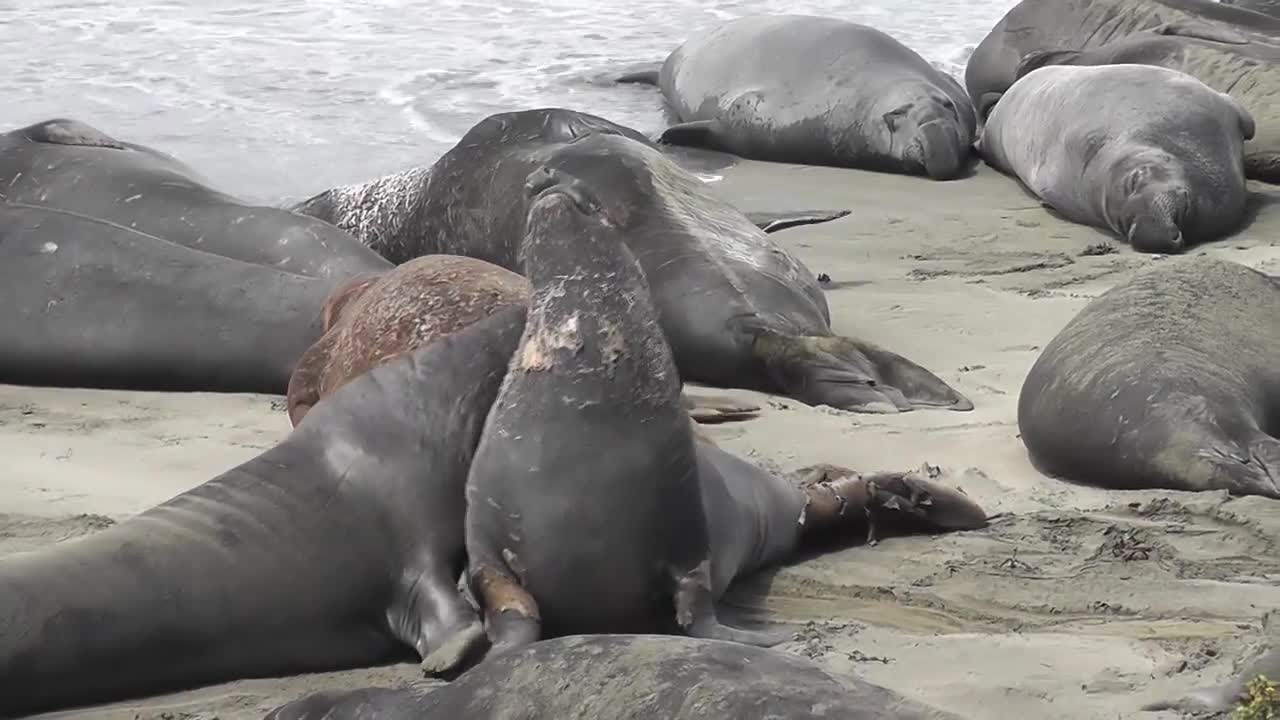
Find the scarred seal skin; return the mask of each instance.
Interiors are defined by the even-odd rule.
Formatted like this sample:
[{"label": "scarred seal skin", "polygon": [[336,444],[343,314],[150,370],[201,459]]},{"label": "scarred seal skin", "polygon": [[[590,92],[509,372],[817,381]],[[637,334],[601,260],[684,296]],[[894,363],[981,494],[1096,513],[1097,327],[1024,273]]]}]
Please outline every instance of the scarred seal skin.
[{"label": "scarred seal skin", "polygon": [[1280,326],[1280,280],[1242,265],[1202,255],[1161,260],[1093,300],[1046,346],[1028,374],[1019,396],[1018,425],[1033,463],[1045,473],[1068,480],[1113,489],[1163,488],[1188,491],[1218,490],[1280,498]]}]

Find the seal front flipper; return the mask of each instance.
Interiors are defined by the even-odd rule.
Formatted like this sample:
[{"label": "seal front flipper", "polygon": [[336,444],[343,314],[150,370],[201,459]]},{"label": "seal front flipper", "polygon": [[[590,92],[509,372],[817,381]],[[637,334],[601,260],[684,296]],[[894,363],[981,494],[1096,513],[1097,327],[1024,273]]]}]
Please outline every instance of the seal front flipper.
[{"label": "seal front flipper", "polygon": [[537,603],[511,571],[510,563],[477,558],[472,558],[469,570],[470,586],[484,612],[488,635],[493,645],[491,655],[536,642],[541,634],[541,618]]},{"label": "seal front flipper", "polygon": [[724,145],[717,140],[721,128],[716,120],[699,120],[675,124],[669,127],[663,131],[657,140],[659,144],[681,145],[707,148],[712,149],[721,149]]},{"label": "seal front flipper", "polygon": [[692,570],[684,572],[677,570],[673,571],[676,587],[675,592],[676,620],[681,629],[694,638],[721,640],[762,647],[771,647],[787,640],[788,636],[782,633],[768,633],[735,628],[723,624],[717,618],[711,584],[709,560],[704,560]]},{"label": "seal front flipper", "polygon": [[819,211],[765,212],[750,212],[744,213],[749,220],[767,233],[777,232],[777,231],[805,225],[826,223],[851,215],[851,210]]},{"label": "seal front flipper", "polygon": [[73,119],[57,118],[29,126],[21,131],[30,141],[54,144],[109,148],[122,150],[126,148],[121,142],[82,122]]},{"label": "seal front flipper", "polygon": [[424,672],[439,673],[461,666],[466,661],[473,658],[473,651],[484,641],[485,633],[477,613],[458,586],[448,574],[437,568],[439,563],[425,552],[427,569],[410,581],[407,576],[386,615],[392,634],[403,642],[415,649],[423,662]]},{"label": "seal front flipper", "polygon": [[825,405],[854,412],[881,413],[904,412],[919,408],[939,408],[960,411],[970,411],[975,406],[970,401],[931,372],[908,359],[867,342],[839,336],[787,336],[767,330],[757,330],[752,345],[753,352],[765,365],[769,376],[784,394],[811,405]]}]

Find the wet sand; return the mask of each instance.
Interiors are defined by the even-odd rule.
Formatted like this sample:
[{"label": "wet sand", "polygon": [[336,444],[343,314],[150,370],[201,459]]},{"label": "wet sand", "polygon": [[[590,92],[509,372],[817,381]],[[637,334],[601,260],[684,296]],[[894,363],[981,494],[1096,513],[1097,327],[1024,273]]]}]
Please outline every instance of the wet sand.
[{"label": "wet sand", "polygon": [[[794,626],[798,638],[779,647],[974,719],[1175,718],[1174,713],[1139,713],[1142,703],[1226,678],[1239,655],[1259,638],[1262,614],[1280,604],[1280,502],[1258,498],[1231,499],[1224,493],[1110,492],[1054,481],[1034,471],[1016,434],[1018,388],[1038,352],[1087,301],[1156,257],[1138,255],[1095,230],[1058,220],[1011,181],[981,166],[971,178],[950,182],[821,168],[744,163],[718,171],[711,187],[746,211],[849,208],[853,214],[836,222],[781,231],[775,238],[831,280],[827,296],[837,331],[870,339],[930,367],[976,404],[973,412],[922,411],[896,416],[857,415],[743,391],[724,391],[762,404],[759,419],[708,428],[725,447],[783,471],[825,461],[868,471],[935,465],[998,518],[985,530],[931,537],[893,538],[820,556],[740,583],[725,602],[728,615]],[[0,502],[0,553],[17,552],[99,529],[200,483],[273,445],[290,429],[281,399],[266,396],[111,392],[0,386],[0,453],[6,467]],[[319,688],[421,683],[416,665],[404,664],[358,671],[238,682],[162,697],[46,716],[132,720],[256,719],[273,706]],[[1237,236],[1197,249],[1280,275],[1280,188],[1253,184],[1255,221]]]}]

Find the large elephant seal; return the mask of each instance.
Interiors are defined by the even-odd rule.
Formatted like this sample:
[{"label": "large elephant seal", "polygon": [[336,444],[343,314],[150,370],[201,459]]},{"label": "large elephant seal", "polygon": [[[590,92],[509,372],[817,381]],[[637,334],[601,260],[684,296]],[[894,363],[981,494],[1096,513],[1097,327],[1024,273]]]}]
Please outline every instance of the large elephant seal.
[{"label": "large elephant seal", "polygon": [[193,170],[166,154],[141,145],[121,141],[74,119],[53,119],[0,135],[0,199],[42,205],[103,219],[172,242],[203,251],[296,274],[334,278],[388,267],[388,263],[343,231],[310,217],[282,209],[252,205],[208,186]]},{"label": "large elephant seal", "polygon": [[1019,179],[1030,191],[1068,220],[1107,229],[1142,252],[1177,253],[1194,244],[1217,239],[1237,229],[1243,221],[1247,196],[1243,165],[1243,142],[1254,135],[1254,119],[1237,101],[1178,71],[1147,65],[1123,64],[1087,67],[1047,66],[1023,76],[1002,96],[988,118],[978,148],[986,163]]},{"label": "large elephant seal", "polygon": [[1215,489],[1280,498],[1280,364],[1280,280],[1235,263],[1199,256],[1160,260],[1092,301],[1046,346],[1028,374],[1019,396],[1018,419],[1021,436],[1036,467],[1053,476],[1113,489],[1164,488],[1190,491]]},{"label": "large elephant seal", "polygon": [[316,693],[273,710],[265,720],[418,720],[425,718],[476,720],[519,717],[523,720],[557,720],[573,717],[614,720],[753,720],[826,717],[844,720],[959,720],[953,715],[908,699],[889,690],[854,677],[833,675],[810,661],[791,654],[711,640],[649,635],[592,635],[545,640],[485,662],[448,685],[426,693],[412,689],[365,688],[351,691]]},{"label": "large elephant seal", "polygon": [[659,72],[624,76],[620,81],[655,82],[681,122],[662,132],[661,142],[706,147],[757,160],[835,166],[926,175],[937,180],[955,179],[967,167],[977,123],[971,101],[957,81],[891,36],[868,26],[831,18],[802,15],[760,15],[735,19],[687,40],[667,58]]},{"label": "large elephant seal", "polygon": [[[312,407],[324,397],[374,367],[456,331],[511,305],[528,306],[529,284],[523,276],[478,259],[454,255],[427,255],[408,261],[385,272],[360,274],[337,286],[326,300],[322,314],[325,334],[301,356],[287,387],[287,410],[295,427]],[[682,398],[693,419],[703,424],[747,419],[758,414],[759,406],[716,395],[685,393]]]},{"label": "large elephant seal", "polygon": [[553,108],[495,114],[478,123],[430,169],[429,184],[408,216],[377,208],[391,199],[383,194],[360,211],[331,201],[332,196],[351,197],[347,191],[328,191],[301,206],[347,228],[343,218],[382,218],[383,223],[365,223],[362,238],[395,262],[430,253],[449,253],[479,258],[524,274],[520,240],[524,236],[527,205],[522,188],[529,173],[545,164],[585,179],[616,211],[615,219],[644,272],[683,381],[780,393],[805,402],[864,412],[899,412],[927,406],[969,411],[973,404],[928,370],[899,355],[865,341],[833,334],[826,300],[812,272],[734,207],[708,192],[699,179],[681,168],[635,131],[583,113]]},{"label": "large elephant seal", "polygon": [[0,203],[0,284],[5,300],[0,317],[0,383],[147,390],[284,393],[298,357],[321,335],[320,309],[333,285],[331,280],[308,278],[183,247],[110,222],[55,209],[19,203]]},{"label": "large elephant seal", "polygon": [[[1004,93],[1014,82],[1017,65],[1030,53],[1043,50],[1086,50],[1144,31],[1236,43],[1260,42],[1274,44],[1280,36],[1280,20],[1211,0],[1023,0],[1007,12],[975,49],[966,64],[965,85],[974,104],[981,106],[983,95]],[[1212,80],[1201,77],[1202,81],[1212,85]]]},{"label": "large elephant seal", "polygon": [[1280,18],[1280,0],[1221,0],[1222,4],[1237,7],[1266,15],[1275,18]]},{"label": "large elephant seal", "polygon": [[[593,187],[559,170],[543,168],[529,175],[528,193],[534,196],[523,253],[532,290],[527,327],[488,419],[468,477],[466,531],[470,586],[486,616],[488,633],[498,653],[535,641],[544,634],[678,629],[690,635],[763,645],[779,642],[778,636],[728,627],[718,622],[714,603],[734,578],[789,555],[806,535],[863,523],[867,513],[888,508],[936,526],[979,527],[986,523],[983,511],[961,494],[914,476],[843,477],[798,489],[710,445],[696,442],[679,402],[679,380],[638,262],[630,252],[614,219],[627,210],[593,194]],[[423,665],[434,672],[454,666],[466,643],[447,643]]]},{"label": "large elephant seal", "polygon": [[1187,73],[1215,90],[1229,95],[1245,108],[1255,120],[1255,134],[1244,145],[1244,168],[1247,176],[1270,182],[1280,182],[1280,39],[1275,45],[1258,42],[1224,42],[1203,38],[1143,31],[1084,51],[1055,49],[1031,52],[1017,66],[1014,77],[1019,78],[1038,68],[1050,65],[1072,65],[1089,66],[1130,63],[1158,66]]}]

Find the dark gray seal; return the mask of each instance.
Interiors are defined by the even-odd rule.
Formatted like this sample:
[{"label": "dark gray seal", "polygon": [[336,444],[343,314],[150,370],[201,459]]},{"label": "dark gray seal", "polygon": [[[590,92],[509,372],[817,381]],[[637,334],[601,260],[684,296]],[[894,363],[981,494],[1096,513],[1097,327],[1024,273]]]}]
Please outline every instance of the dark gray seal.
[{"label": "dark gray seal", "polygon": [[301,275],[336,278],[388,267],[388,263],[343,231],[322,221],[283,209],[253,205],[213,189],[190,168],[166,154],[138,144],[123,142],[74,119],[52,119],[0,135],[0,199],[46,206],[103,219],[175,243],[214,254]]},{"label": "dark gray seal", "polygon": [[1152,32],[1140,32],[1088,50],[1046,50],[1029,53],[1016,68],[1015,77],[1019,78],[1040,67],[1051,65],[1078,65],[1085,66],[1132,63],[1158,66],[1187,73],[1215,90],[1229,95],[1245,108],[1255,120],[1255,134],[1244,144],[1244,167],[1247,176],[1270,182],[1280,182],[1280,40],[1275,45],[1258,42],[1224,42],[1179,34],[1171,35]]},{"label": "dark gray seal", "polygon": [[968,411],[974,405],[928,370],[899,355],[865,341],[833,334],[826,300],[812,272],[737,209],[708,192],[701,181],[668,158],[638,132],[597,117],[565,109],[548,108],[492,115],[476,125],[430,169],[427,185],[410,204],[397,194],[369,190],[358,209],[344,200],[354,195],[350,190],[327,191],[299,207],[347,229],[364,228],[358,237],[395,262],[435,252],[471,256],[523,273],[521,246],[528,204],[521,190],[529,173],[545,164],[586,180],[617,211],[615,218],[644,271],[683,381],[785,394],[803,402],[865,412],[898,412],[926,406]]},{"label": "dark gray seal", "polygon": [[431,691],[373,688],[315,693],[277,708],[265,720],[420,720],[427,717],[454,720],[490,720],[494,718],[520,718],[524,720],[560,720],[571,717],[598,720],[797,720],[822,717],[844,720],[958,720],[957,716],[908,699],[892,691],[851,676],[836,676],[799,656],[719,641],[663,636],[627,635],[592,635],[545,640],[485,662],[448,685]]},{"label": "dark gray seal", "polygon": [[[981,105],[983,96],[989,93],[1001,94],[1014,83],[1017,65],[1030,53],[1045,50],[1084,50],[1100,46],[1142,31],[1201,38],[1230,43],[1257,42],[1274,45],[1280,38],[1280,20],[1211,0],[1023,0],[1006,13],[976,48],[968,60],[965,73],[965,85],[974,105]],[[1211,79],[1199,78],[1212,86]]]},{"label": "dark gray seal", "polygon": [[[559,170],[541,168],[530,175],[526,191],[533,197],[523,253],[532,290],[527,325],[486,425],[468,476],[466,529],[469,585],[486,617],[487,631],[498,653],[536,641],[544,634],[665,630],[758,645],[774,645],[782,636],[728,627],[718,620],[714,603],[735,578],[792,554],[803,535],[834,527],[848,531],[846,513],[863,523],[865,511],[890,509],[937,524],[980,528],[986,521],[981,509],[961,494],[899,473],[885,479],[846,478],[800,490],[704,442],[698,446],[680,401],[680,382],[639,264],[623,238],[617,218],[627,210],[593,194],[592,186]],[[467,643],[447,643],[423,665],[433,672],[453,667]]]},{"label": "dark gray seal", "polygon": [[759,160],[833,166],[926,175],[937,180],[955,179],[967,167],[976,128],[975,111],[961,84],[900,42],[875,28],[832,18],[801,15],[760,15],[736,19],[688,39],[667,58],[659,72],[631,74],[618,79],[623,82],[652,82],[658,85],[680,122],[661,133],[663,143],[701,146]]},{"label": "dark gray seal", "polygon": [[1068,220],[1109,230],[1141,252],[1177,253],[1197,243],[1220,239],[1242,225],[1247,198],[1243,162],[1243,143],[1254,134],[1254,119],[1238,102],[1182,72],[1148,65],[1122,64],[1086,67],[1056,66],[1041,67],[1018,80],[1001,98],[987,119],[978,150],[990,166],[1018,178],[1031,192]]},{"label": "dark gray seal", "polygon": [[0,317],[0,383],[146,390],[284,393],[298,357],[321,335],[320,309],[334,282],[330,280],[304,277],[187,248],[113,223],[51,208],[17,203],[0,203],[0,286],[5,302]]},{"label": "dark gray seal", "polygon": [[1051,476],[1113,489],[1163,488],[1192,491],[1217,489],[1280,498],[1280,363],[1280,280],[1235,263],[1197,256],[1161,260],[1093,300],[1046,346],[1028,374],[1019,396],[1018,419],[1021,437],[1035,466]]},{"label": "dark gray seal", "polygon": [[1280,0],[1221,0],[1222,4],[1237,7],[1266,15],[1275,18],[1280,18]]},{"label": "dark gray seal", "polygon": [[255,458],[159,506],[95,534],[0,559],[0,673],[0,715],[10,716],[234,679],[367,666],[397,658],[410,649],[425,657],[444,639],[473,626],[475,614],[457,587],[464,565],[464,479],[485,418],[524,325],[524,309],[511,307],[352,381],[316,407],[284,441]]}]

